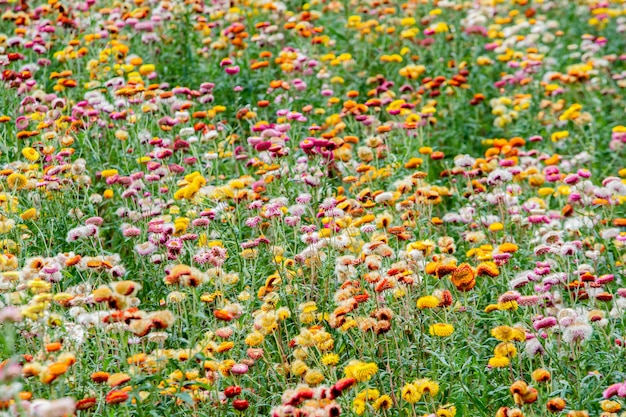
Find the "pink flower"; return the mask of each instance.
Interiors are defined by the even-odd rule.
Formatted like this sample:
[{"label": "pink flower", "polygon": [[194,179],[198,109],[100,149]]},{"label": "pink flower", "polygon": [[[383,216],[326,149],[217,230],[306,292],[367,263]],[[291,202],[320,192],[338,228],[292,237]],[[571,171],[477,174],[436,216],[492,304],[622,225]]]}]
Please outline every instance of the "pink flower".
[{"label": "pink flower", "polygon": [[248,366],[244,364],[239,363],[234,365],[233,366],[230,371],[233,374],[238,375],[242,375],[247,373],[249,369]]},{"label": "pink flower", "polygon": [[538,330],[555,326],[557,323],[557,319],[553,317],[548,317],[538,320],[533,323],[533,329]]},{"label": "pink flower", "polygon": [[227,67],[225,70],[225,72],[229,75],[234,75],[240,72],[240,67],[238,66],[233,66],[231,67]]},{"label": "pink flower", "polygon": [[246,352],[249,358],[256,360],[260,359],[263,356],[264,352],[262,348],[248,348]]},{"label": "pink flower", "polygon": [[614,384],[608,387],[603,393],[603,398],[608,399],[616,395],[617,395],[621,397],[626,397],[626,380],[625,382],[619,383]]}]

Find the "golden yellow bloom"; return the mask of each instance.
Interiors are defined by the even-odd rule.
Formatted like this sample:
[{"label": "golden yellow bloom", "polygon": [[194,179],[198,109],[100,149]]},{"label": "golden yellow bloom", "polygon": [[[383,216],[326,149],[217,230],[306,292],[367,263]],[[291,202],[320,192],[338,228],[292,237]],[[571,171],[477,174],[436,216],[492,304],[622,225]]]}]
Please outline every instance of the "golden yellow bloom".
[{"label": "golden yellow bloom", "polygon": [[424,395],[428,394],[432,397],[436,396],[440,389],[439,384],[434,381],[430,379],[426,378],[422,378],[414,381],[413,383],[417,388],[420,395]]},{"label": "golden yellow bloom", "polygon": [[454,328],[452,325],[444,323],[435,323],[429,327],[429,333],[432,335],[440,337],[446,337],[450,336],[454,332]]},{"label": "golden yellow bloom", "polygon": [[519,306],[518,305],[518,304],[514,299],[510,301],[502,302],[497,304],[497,309],[501,311],[513,310],[517,310]]},{"label": "golden yellow bloom", "polygon": [[320,384],[324,379],[324,375],[318,370],[308,370],[305,375],[304,377],[304,381],[308,384],[314,386]]},{"label": "golden yellow bloom", "polygon": [[418,402],[421,398],[421,394],[417,385],[409,383],[404,386],[401,391],[401,395],[403,399],[407,402],[412,404]]},{"label": "golden yellow bloom", "polygon": [[371,388],[366,388],[357,394],[355,398],[358,400],[367,401],[373,401],[379,398],[380,394],[379,390]]},{"label": "golden yellow bloom", "polygon": [[512,343],[508,342],[502,342],[495,347],[494,351],[494,355],[497,356],[504,356],[509,358],[513,358],[517,355],[517,351],[515,347]]},{"label": "golden yellow bloom", "polygon": [[246,345],[253,347],[259,345],[263,342],[264,338],[263,334],[257,331],[253,331],[255,332],[249,334],[246,338],[245,341]]},{"label": "golden yellow bloom", "polygon": [[290,373],[296,376],[301,376],[306,372],[308,371],[309,367],[303,361],[298,359],[298,360],[292,361]]},{"label": "golden yellow bloom", "polygon": [[569,132],[567,131],[556,131],[558,132],[554,132],[551,136],[551,141],[553,142],[557,142],[562,140],[568,137],[569,136]]},{"label": "golden yellow bloom", "polygon": [[113,176],[117,174],[118,174],[118,170],[114,169],[108,169],[101,171],[101,176],[104,178],[112,177]]},{"label": "golden yellow bloom", "polygon": [[356,378],[357,382],[361,382],[370,380],[373,375],[378,371],[378,366],[374,363],[364,363],[360,361],[352,360],[344,370],[347,377]]},{"label": "golden yellow bloom", "polygon": [[499,222],[497,222],[490,224],[488,228],[491,232],[495,232],[500,231],[504,229],[504,225],[503,224]]},{"label": "golden yellow bloom", "polygon": [[386,410],[390,408],[393,404],[393,402],[390,396],[385,394],[385,395],[380,396],[373,404],[373,406],[375,410],[379,410],[381,409]]},{"label": "golden yellow bloom", "polygon": [[611,413],[616,413],[621,410],[621,406],[618,402],[609,400],[604,400],[600,402],[601,407],[603,411]]},{"label": "golden yellow bloom", "polygon": [[353,411],[356,415],[360,415],[359,416],[364,414],[366,409],[366,403],[364,400],[356,399],[353,402]]},{"label": "golden yellow bloom", "polygon": [[20,214],[20,218],[23,220],[31,220],[37,217],[37,210],[34,208],[30,208]]},{"label": "golden yellow bloom", "polygon": [[476,267],[476,271],[477,275],[482,276],[496,277],[498,276],[500,272],[498,268],[495,263],[488,261],[486,262],[482,262]]},{"label": "golden yellow bloom", "polygon": [[524,341],[526,337],[525,336],[525,332],[521,329],[508,326],[499,326],[491,329],[491,335],[498,340],[505,342],[516,340],[514,341]]},{"label": "golden yellow bloom", "polygon": [[339,361],[339,355],[333,353],[329,353],[322,356],[321,361],[323,365],[328,366],[332,366],[336,365]]},{"label": "golden yellow bloom", "polygon": [[510,363],[509,359],[510,358],[497,356],[489,359],[488,365],[489,367],[498,368],[507,367]]},{"label": "golden yellow bloom", "polygon": [[22,155],[27,159],[32,162],[36,161],[40,158],[40,154],[34,148],[30,147],[25,147],[22,151]]},{"label": "golden yellow bloom", "polygon": [[456,407],[450,404],[446,404],[438,409],[436,413],[437,417],[455,417],[456,413]]},{"label": "golden yellow bloom", "polygon": [[493,311],[498,310],[498,305],[496,304],[489,304],[484,310],[485,313],[489,313]]},{"label": "golden yellow bloom", "polygon": [[434,308],[438,306],[440,302],[438,298],[434,296],[430,295],[426,296],[424,296],[419,298],[417,301],[417,307],[421,309],[432,308]]},{"label": "golden yellow bloom", "polygon": [[22,174],[18,173],[11,173],[7,178],[7,183],[10,189],[20,190],[21,189],[25,187],[28,181],[26,177]]}]

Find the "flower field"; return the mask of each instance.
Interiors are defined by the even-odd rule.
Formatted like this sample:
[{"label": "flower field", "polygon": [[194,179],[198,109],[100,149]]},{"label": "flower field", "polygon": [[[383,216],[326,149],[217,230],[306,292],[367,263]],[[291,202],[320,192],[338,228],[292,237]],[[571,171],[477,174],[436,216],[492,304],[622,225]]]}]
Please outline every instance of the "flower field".
[{"label": "flower field", "polygon": [[0,0],[0,416],[244,416],[301,417],[379,416],[626,417],[626,5],[623,0],[238,0]]}]

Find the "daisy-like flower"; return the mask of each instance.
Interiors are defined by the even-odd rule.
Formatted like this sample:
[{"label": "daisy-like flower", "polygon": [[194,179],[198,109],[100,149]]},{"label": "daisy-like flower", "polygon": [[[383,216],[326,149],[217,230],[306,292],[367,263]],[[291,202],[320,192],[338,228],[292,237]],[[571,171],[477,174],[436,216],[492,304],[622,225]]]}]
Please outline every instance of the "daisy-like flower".
[{"label": "daisy-like flower", "polygon": [[488,367],[493,368],[499,368],[508,367],[510,362],[509,357],[496,356],[491,358],[490,358],[488,363]]},{"label": "daisy-like flower", "polygon": [[429,295],[430,296],[426,296],[420,297],[417,301],[417,307],[420,309],[430,309],[439,306],[440,302],[440,301],[437,297]]},{"label": "daisy-like flower", "polygon": [[453,334],[454,330],[455,330],[453,326],[449,324],[445,323],[435,323],[429,327],[429,333],[432,335],[440,337],[447,337]]},{"label": "daisy-like flower", "polygon": [[416,384],[409,383],[404,386],[401,391],[401,395],[404,400],[412,404],[418,402],[421,398],[421,394],[419,388]]}]

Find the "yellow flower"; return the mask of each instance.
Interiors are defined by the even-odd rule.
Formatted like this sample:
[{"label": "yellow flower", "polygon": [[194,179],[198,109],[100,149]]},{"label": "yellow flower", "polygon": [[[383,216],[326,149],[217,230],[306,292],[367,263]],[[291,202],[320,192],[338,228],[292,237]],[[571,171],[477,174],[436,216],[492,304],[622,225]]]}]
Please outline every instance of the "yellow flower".
[{"label": "yellow flower", "polygon": [[558,132],[554,132],[551,136],[551,141],[554,142],[558,142],[568,137],[569,136],[569,132],[567,131],[556,131]]},{"label": "yellow flower", "polygon": [[321,361],[323,365],[328,366],[332,366],[336,365],[339,361],[339,355],[333,353],[329,353],[322,356]]},{"label": "yellow flower", "polygon": [[506,367],[508,366],[510,362],[508,357],[496,356],[489,359],[488,366],[494,368],[499,368]]},{"label": "yellow flower", "polygon": [[438,409],[436,413],[437,417],[454,417],[456,414],[456,407],[452,405],[448,404],[445,405]]},{"label": "yellow flower", "polygon": [[426,378],[422,378],[415,381],[413,383],[417,388],[420,395],[428,394],[432,397],[436,396],[440,389],[438,384],[430,379]]},{"label": "yellow flower", "polygon": [[497,222],[490,224],[488,228],[491,232],[495,232],[500,231],[504,229],[504,225],[503,224],[499,222]]},{"label": "yellow flower", "polygon": [[618,402],[614,401],[606,400],[604,400],[600,402],[601,407],[605,412],[612,413],[616,413],[621,410],[621,406]]},{"label": "yellow flower", "polygon": [[454,327],[452,325],[444,323],[435,323],[429,327],[429,333],[432,335],[440,337],[447,337],[451,335],[454,331]]},{"label": "yellow flower", "polygon": [[421,309],[432,308],[436,308],[439,304],[439,300],[437,297],[430,295],[426,296],[424,296],[419,298],[417,301],[417,307]]},{"label": "yellow flower", "polygon": [[40,158],[40,154],[34,148],[30,147],[25,147],[22,151],[22,155],[27,159],[32,162],[36,161]]},{"label": "yellow flower", "polygon": [[25,187],[27,183],[27,178],[23,174],[17,173],[11,173],[7,178],[7,183],[10,189],[14,189],[19,190]]},{"label": "yellow flower", "polygon": [[498,305],[496,304],[489,304],[484,310],[485,313],[489,313],[493,311],[498,310]]},{"label": "yellow flower", "polygon": [[304,381],[308,384],[314,386],[320,384],[324,379],[324,375],[318,370],[308,370],[305,375],[304,377]]},{"label": "yellow flower", "polygon": [[420,154],[427,155],[431,154],[433,151],[434,150],[430,147],[420,147],[418,151]]},{"label": "yellow flower", "polygon": [[[353,377],[359,382],[367,381],[371,379],[371,378],[378,370],[378,366],[374,363],[362,363],[357,365],[353,368],[351,372]],[[346,372],[347,376],[351,376]]]},{"label": "yellow flower", "polygon": [[415,384],[408,383],[402,388],[401,393],[402,398],[407,402],[412,404],[418,402],[421,398],[421,394],[418,388]]},{"label": "yellow flower", "polygon": [[37,217],[37,210],[34,208],[30,208],[20,214],[21,219],[24,220],[29,220],[33,219]]},{"label": "yellow flower", "polygon": [[291,374],[298,376],[300,376],[307,372],[309,368],[308,367],[302,360],[296,360],[292,363],[291,368]]},{"label": "yellow flower", "polygon": [[353,402],[353,412],[359,416],[364,414],[366,409],[366,402],[363,400],[355,399]]},{"label": "yellow flower", "polygon": [[284,320],[290,317],[291,315],[291,313],[288,308],[284,307],[281,307],[276,311],[278,320]]},{"label": "yellow flower", "polygon": [[533,381],[538,382],[546,382],[550,381],[551,377],[551,375],[549,371],[540,367],[532,372],[532,377]]},{"label": "yellow flower", "polygon": [[264,338],[263,334],[257,331],[253,331],[255,332],[249,334],[246,338],[245,341],[246,345],[253,347],[259,345],[263,342]]},{"label": "yellow flower", "polygon": [[572,105],[566,110],[565,110],[559,118],[560,121],[573,120],[579,117],[583,106],[577,103],[576,103]]},{"label": "yellow flower", "polygon": [[155,71],[155,66],[152,64],[143,64],[145,65],[141,65],[139,69],[139,73],[144,76],[145,76]]},{"label": "yellow flower", "polygon": [[39,278],[35,278],[35,279],[28,282],[27,286],[33,293],[37,294],[46,293],[50,291],[52,287],[52,284],[43,280]]},{"label": "yellow flower", "polygon": [[379,398],[380,396],[380,392],[376,389],[370,388],[366,388],[357,394],[355,398],[358,400],[365,401],[373,401]]},{"label": "yellow flower", "polygon": [[510,301],[498,303],[498,310],[502,311],[511,310],[517,310],[518,308],[518,304],[514,299]]},{"label": "yellow flower", "polygon": [[499,326],[491,329],[491,335],[495,338],[500,341],[506,342],[514,340],[517,341],[526,341],[525,332],[521,329],[508,326]]},{"label": "yellow flower", "polygon": [[501,356],[511,358],[515,357],[517,355],[517,351],[515,347],[512,343],[508,342],[502,342],[495,347],[494,351],[494,355],[497,356]]},{"label": "yellow flower", "polygon": [[114,169],[108,169],[101,171],[101,176],[104,178],[112,177],[113,176],[117,174],[118,174],[118,170]]},{"label": "yellow flower", "polygon": [[385,410],[389,409],[393,405],[393,401],[389,395],[381,395],[373,404],[374,409],[377,410],[381,409]]}]

